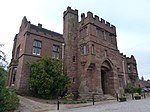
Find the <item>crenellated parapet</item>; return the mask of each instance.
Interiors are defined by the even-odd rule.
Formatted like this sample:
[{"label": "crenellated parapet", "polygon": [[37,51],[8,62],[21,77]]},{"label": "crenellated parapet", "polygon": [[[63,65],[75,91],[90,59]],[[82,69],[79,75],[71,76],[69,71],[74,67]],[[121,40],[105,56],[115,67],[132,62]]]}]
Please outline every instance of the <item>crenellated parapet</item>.
[{"label": "crenellated parapet", "polygon": [[102,18],[98,17],[100,16],[94,15],[93,17],[93,13],[89,11],[88,10],[86,18],[84,13],[81,14],[81,23],[82,25],[90,23],[95,25],[100,28],[105,30],[115,35],[116,35],[116,27],[108,22],[109,21],[106,21]]},{"label": "crenellated parapet", "polygon": [[67,9],[68,10],[64,11],[63,15],[66,16],[68,14],[66,13],[71,13],[77,15],[78,17],[78,10],[76,9],[74,10],[70,8],[72,7],[67,7]]},{"label": "crenellated parapet", "polygon": [[133,55],[130,56],[132,57],[127,57],[126,60],[127,58],[127,63],[136,65],[136,61]]}]

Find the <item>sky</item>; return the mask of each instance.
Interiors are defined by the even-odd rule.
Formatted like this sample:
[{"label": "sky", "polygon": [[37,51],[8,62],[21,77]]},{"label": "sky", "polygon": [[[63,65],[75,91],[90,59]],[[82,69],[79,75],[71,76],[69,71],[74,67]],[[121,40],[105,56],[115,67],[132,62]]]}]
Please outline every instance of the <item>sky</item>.
[{"label": "sky", "polygon": [[94,14],[92,15],[97,15],[102,18],[108,21],[112,24],[116,26],[117,32],[117,41],[119,50],[128,56],[134,55],[137,61],[137,65],[138,69],[139,77],[144,76],[145,80],[150,79],[150,46],[149,48],[150,40],[150,0],[1,0],[0,3],[0,43],[5,45],[0,49],[4,51],[7,56],[7,60],[10,62],[14,36],[19,32],[19,28],[23,17],[26,16],[28,20],[33,24],[38,25],[36,24],[41,23],[44,28],[60,33],[63,33],[63,10],[64,12],[69,5],[73,9],[78,9],[79,13],[79,18],[82,13],[86,13],[90,11]]}]

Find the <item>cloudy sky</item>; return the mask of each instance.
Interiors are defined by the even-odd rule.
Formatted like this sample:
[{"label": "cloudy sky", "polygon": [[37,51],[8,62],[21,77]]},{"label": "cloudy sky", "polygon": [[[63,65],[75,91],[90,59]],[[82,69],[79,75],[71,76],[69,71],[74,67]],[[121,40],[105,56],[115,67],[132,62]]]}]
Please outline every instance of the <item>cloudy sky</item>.
[{"label": "cloudy sky", "polygon": [[37,25],[40,22],[43,26],[45,28],[61,33],[63,32],[63,11],[69,6],[75,9],[79,9],[79,14],[88,12],[89,11],[93,12],[94,15],[98,15],[99,17],[103,18],[108,21],[112,24],[116,26],[117,30],[117,34],[118,46],[119,50],[125,54],[130,57],[130,55],[134,55],[137,61],[138,67],[139,77],[143,76],[147,79],[150,79],[150,46],[149,48],[150,42],[150,0],[1,0],[0,3],[0,43],[6,45],[1,48],[7,55],[7,58],[10,62],[13,43],[14,36],[19,30],[23,16],[26,16],[29,21],[33,24]]}]

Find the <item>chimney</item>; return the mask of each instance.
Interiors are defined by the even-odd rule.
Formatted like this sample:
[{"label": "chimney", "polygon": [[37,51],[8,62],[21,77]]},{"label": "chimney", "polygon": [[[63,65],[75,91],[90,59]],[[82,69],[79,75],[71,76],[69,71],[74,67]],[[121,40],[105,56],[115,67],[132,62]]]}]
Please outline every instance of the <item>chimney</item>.
[{"label": "chimney", "polygon": [[42,24],[38,23],[38,27],[41,28],[42,28]]},{"label": "chimney", "polygon": [[141,80],[144,81],[144,77],[142,75]]}]

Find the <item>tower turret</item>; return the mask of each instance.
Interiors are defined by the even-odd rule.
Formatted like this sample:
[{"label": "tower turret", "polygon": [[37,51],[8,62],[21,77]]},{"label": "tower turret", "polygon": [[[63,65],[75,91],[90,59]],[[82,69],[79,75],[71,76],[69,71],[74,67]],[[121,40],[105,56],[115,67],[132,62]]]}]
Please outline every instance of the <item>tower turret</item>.
[{"label": "tower turret", "polygon": [[76,10],[71,9],[71,7],[68,7],[66,11],[64,12],[63,17],[63,35],[65,43],[64,61],[65,62],[64,65],[64,73],[70,77],[71,77],[72,81],[71,84],[72,82],[71,86],[70,91],[75,92],[77,92],[77,63],[77,41],[78,25],[78,10],[74,9]]}]

